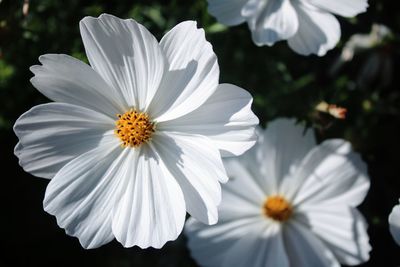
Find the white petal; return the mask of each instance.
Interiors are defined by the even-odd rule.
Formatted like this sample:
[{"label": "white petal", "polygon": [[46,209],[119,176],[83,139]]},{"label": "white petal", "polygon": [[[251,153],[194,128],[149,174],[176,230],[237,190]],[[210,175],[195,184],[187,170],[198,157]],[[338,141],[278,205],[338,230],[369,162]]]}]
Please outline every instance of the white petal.
[{"label": "white petal", "polygon": [[160,248],[168,241],[175,240],[182,231],[186,213],[184,198],[181,190],[174,178],[167,169],[158,154],[147,145],[143,145],[139,151],[131,150],[128,160],[130,164],[126,166],[125,173],[123,190],[121,199],[115,203],[112,227],[114,233],[117,240],[122,243],[124,247],[131,247],[136,245],[142,248],[153,247]]},{"label": "white petal", "polygon": [[[224,266],[223,263],[228,257],[232,257],[232,253],[230,253],[230,249],[242,238],[253,232],[258,233],[256,229],[263,229],[266,227],[265,223],[258,218],[244,218],[221,223],[211,226],[204,225],[204,224],[191,218],[186,222],[185,229],[185,233],[188,238],[188,246],[192,256],[201,266],[210,267]],[[239,254],[242,255],[247,251],[245,250]],[[242,267],[235,264],[234,266]]]},{"label": "white petal", "polygon": [[113,117],[126,108],[125,102],[121,98],[118,91],[107,85],[103,78],[89,66],[82,62],[74,58],[67,55],[57,54],[47,54],[39,57],[39,61],[43,64],[33,66],[29,69],[36,75],[30,81],[40,92],[53,101],[73,104],[95,110]]},{"label": "white petal", "polygon": [[208,138],[202,136],[178,134],[174,133],[160,133],[154,135],[154,137],[152,141],[163,162],[182,188],[186,204],[187,210],[192,216],[201,221],[208,224],[214,224],[218,221],[217,206],[221,200],[221,189],[218,181],[225,182],[228,180],[218,151]]},{"label": "white petal", "polygon": [[273,193],[277,193],[277,191],[285,191],[286,185],[292,181],[292,175],[310,149],[316,145],[315,137],[312,130],[308,130],[303,126],[296,124],[294,119],[278,119],[269,123],[263,135],[260,139],[256,152],[259,164],[259,168],[264,179],[267,180],[266,184],[271,188],[267,188],[268,192]]},{"label": "white petal", "polygon": [[222,201],[219,210],[220,220],[230,220],[242,217],[261,216],[263,202],[265,201],[266,195],[263,184],[263,179],[259,178],[254,169],[246,168],[245,164],[241,158],[224,159],[224,165],[230,180],[228,183],[223,185],[222,196]]},{"label": "white petal", "polygon": [[388,219],[389,223],[390,231],[394,239],[399,246],[400,244],[400,205],[395,205]]},{"label": "white petal", "polygon": [[339,40],[340,39],[341,31],[339,23],[335,17],[331,14],[314,7],[303,2],[297,2],[299,3],[294,5],[297,12],[299,23],[298,31],[294,36],[288,39],[289,46],[296,52],[302,55],[306,55],[315,54],[322,57],[328,51],[335,47]]},{"label": "white petal", "polygon": [[221,151],[223,156],[239,155],[243,153],[255,144],[256,138],[254,126],[258,124],[258,119],[251,110],[252,98],[248,92],[236,86],[229,84],[220,84],[215,92],[205,103],[195,110],[190,113],[171,121],[164,122],[157,124],[157,128],[161,130],[190,133],[204,135],[210,138]]},{"label": "white petal", "polygon": [[254,17],[261,13],[262,11],[265,7],[267,3],[267,1],[253,0],[247,0],[247,3],[243,6],[241,14],[243,16],[248,20],[250,20]]},{"label": "white petal", "polygon": [[144,27],[132,19],[123,20],[108,14],[103,14],[98,18],[86,17],[80,21],[80,28],[82,37],[90,64],[111,86],[120,91],[119,95],[123,98],[129,107],[134,107],[140,110],[146,110],[159,86],[162,79],[166,63],[163,54],[155,37]]},{"label": "white petal", "polygon": [[113,138],[94,149],[73,160],[63,167],[50,182],[47,187],[45,197],[43,204],[46,211],[52,215],[56,216],[58,225],[65,230],[68,235],[77,237],[84,248],[95,248],[112,240],[114,237],[111,230],[111,218],[115,195],[119,193],[118,188],[120,165],[124,160],[125,156],[120,147],[118,142]]},{"label": "white petal", "polygon": [[[239,157],[230,159],[230,158],[224,159],[224,163],[229,177],[234,179],[238,178],[242,179],[242,182],[249,186],[256,188],[262,194],[254,194],[254,191],[251,196],[256,202],[259,207],[264,200],[266,196],[277,193],[278,192],[276,184],[277,183],[276,179],[271,179],[266,176],[265,171],[263,167],[266,163],[265,160],[264,151],[260,148],[263,141],[264,133],[261,127],[256,127],[256,133],[258,140],[255,146],[253,146],[250,150]],[[240,169],[244,169],[239,172]],[[257,198],[253,197],[257,196]]]},{"label": "white petal", "polygon": [[260,223],[259,225],[254,226],[251,232],[240,237],[228,252],[222,265],[223,267],[240,266],[244,267],[248,266],[257,267],[274,266],[285,267],[289,267],[289,261],[285,251],[281,233],[281,229],[282,225],[278,223],[272,223],[268,225]]},{"label": "white petal", "polygon": [[334,0],[336,1],[328,0],[306,0],[307,2],[328,12],[334,13],[345,17],[351,17],[355,16],[360,13],[365,12],[368,6],[368,4],[367,0]]},{"label": "white petal", "polygon": [[332,253],[311,231],[300,224],[294,222],[286,223],[283,233],[286,251],[289,256],[290,266],[302,266],[306,267],[310,266],[327,267],[340,267],[339,263]]},{"label": "white petal", "polygon": [[348,265],[358,265],[364,262],[368,261],[371,248],[369,244],[369,238],[366,229],[367,225],[362,215],[355,209],[344,205],[330,204],[317,204],[304,210],[305,216],[302,221],[303,225],[310,228],[324,243],[333,253],[340,263]]},{"label": "white petal", "polygon": [[160,45],[167,58],[169,65],[169,69],[165,76],[161,86],[157,92],[150,106],[149,112],[154,119],[159,122],[173,119],[184,115],[194,110],[204,103],[216,90],[219,82],[219,67],[217,62],[217,58],[210,43],[205,38],[205,34],[203,29],[197,29],[195,21],[187,21],[179,24],[167,33],[161,40]]},{"label": "white petal", "polygon": [[363,201],[370,185],[369,179],[367,173],[367,167],[358,154],[352,151],[351,144],[343,140],[337,139],[333,139],[324,142],[310,152],[299,167],[297,172],[292,175],[296,179],[293,188],[298,188],[297,194],[292,202],[298,206],[301,202],[303,206],[314,203],[318,203],[322,201],[334,203],[341,203],[352,206],[357,206]]},{"label": "white petal", "polygon": [[209,13],[217,19],[221,23],[230,26],[237,25],[241,23],[245,20],[241,13],[243,7],[248,0],[208,0],[208,9]]},{"label": "white petal", "polygon": [[291,37],[296,33],[299,26],[299,23],[295,9],[289,0],[284,0],[280,1],[259,1],[265,3],[263,7],[259,8],[258,12],[247,19],[248,21],[249,27],[252,32],[252,37],[255,44],[261,46],[265,44],[271,46],[276,42],[281,40],[285,40]]},{"label": "white petal", "polygon": [[40,177],[47,178],[51,178],[67,163],[76,157],[96,147],[105,135],[113,135],[114,122],[109,117],[91,110],[82,107],[69,104],[59,103],[49,103],[36,106],[19,117],[14,126],[14,132],[19,137],[19,142],[15,148],[15,154],[19,159],[19,164],[28,172]]}]

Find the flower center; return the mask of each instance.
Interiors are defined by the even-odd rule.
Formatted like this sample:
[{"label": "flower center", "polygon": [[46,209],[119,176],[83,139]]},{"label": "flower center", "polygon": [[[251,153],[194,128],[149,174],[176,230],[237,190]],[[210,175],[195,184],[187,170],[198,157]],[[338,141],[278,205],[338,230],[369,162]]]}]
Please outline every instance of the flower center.
[{"label": "flower center", "polygon": [[142,144],[150,140],[155,130],[155,124],[151,121],[149,117],[146,113],[138,112],[134,109],[130,109],[130,110],[123,114],[117,114],[118,120],[116,121],[116,125],[115,134],[121,139],[123,147],[138,147]]},{"label": "flower center", "polygon": [[267,198],[265,202],[264,201],[263,210],[264,214],[274,220],[281,222],[283,222],[289,219],[292,214],[293,210],[291,205],[286,199],[281,196],[275,195],[276,196],[271,196]]}]

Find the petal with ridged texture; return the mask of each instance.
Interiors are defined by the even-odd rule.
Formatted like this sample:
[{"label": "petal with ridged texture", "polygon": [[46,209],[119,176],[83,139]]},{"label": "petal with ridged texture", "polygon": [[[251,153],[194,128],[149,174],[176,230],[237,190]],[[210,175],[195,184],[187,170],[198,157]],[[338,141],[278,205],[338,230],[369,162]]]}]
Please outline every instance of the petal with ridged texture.
[{"label": "petal with ridged texture", "polygon": [[226,258],[231,256],[230,250],[237,243],[239,239],[253,232],[257,229],[265,229],[265,224],[258,219],[260,218],[246,218],[224,222],[220,222],[216,225],[208,226],[190,217],[185,226],[185,233],[188,238],[188,246],[191,252],[192,257],[202,266],[211,267],[226,266],[222,264]]},{"label": "petal with ridged texture", "polygon": [[223,185],[222,196],[223,201],[221,202],[219,210],[220,219],[224,220],[232,220],[236,218],[244,217],[261,216],[261,207],[266,197],[266,195],[263,184],[263,180],[255,174],[254,170],[246,168],[243,163],[243,161],[236,158],[224,160],[224,165],[230,180],[228,183]]},{"label": "petal with ridged texture", "polygon": [[219,152],[208,138],[196,135],[189,135],[168,132],[155,134],[152,142],[160,157],[170,172],[175,178],[181,187],[184,195],[187,211],[194,217],[204,223],[211,224],[215,224],[218,219],[217,206],[221,200],[221,189],[219,181],[224,182],[228,180]]},{"label": "petal with ridged texture", "polygon": [[339,203],[349,205],[354,207],[360,204],[364,199],[368,191],[370,184],[366,165],[358,154],[352,151],[351,144],[341,139],[331,139],[324,142],[310,152],[299,167],[297,172],[294,173],[293,188],[297,188],[297,192],[293,200],[293,204],[305,206],[309,204],[318,203],[322,201],[333,203]]},{"label": "petal with ridged texture", "polygon": [[119,142],[113,137],[105,140],[96,148],[76,158],[63,167],[50,182],[47,187],[43,205],[46,212],[56,216],[58,225],[65,230],[68,235],[77,237],[84,248],[95,248],[111,241],[114,237],[111,227],[112,211],[116,196],[119,192],[120,173],[122,170],[123,164],[126,159],[124,151],[120,148]]},{"label": "petal with ridged texture", "polygon": [[123,192],[118,202],[116,202],[114,207],[112,228],[117,240],[122,243],[124,247],[131,247],[136,245],[142,248],[152,247],[156,248],[160,248],[168,241],[176,239],[183,229],[186,214],[185,203],[181,188],[167,169],[164,163],[156,151],[149,145],[144,145],[137,149],[130,151],[127,160],[130,164],[126,168],[123,179]]},{"label": "petal with ridged texture", "polygon": [[366,0],[337,0],[333,1],[329,0],[306,0],[307,2],[328,12],[334,13],[345,17],[351,17],[355,16],[360,13],[365,12],[368,6],[368,1]]},{"label": "petal with ridged texture", "polygon": [[91,17],[86,17],[80,21],[80,29],[87,56],[91,65],[105,80],[108,84],[118,91],[119,97],[123,99],[128,107],[134,107],[139,110],[146,111],[155,93],[158,89],[164,74],[165,66],[165,58],[157,41],[153,35],[142,25],[131,19],[123,20],[108,14],[104,14],[97,18]]},{"label": "petal with ridged texture", "polygon": [[333,253],[340,263],[347,265],[358,265],[364,262],[368,261],[371,248],[367,231],[367,225],[363,216],[356,209],[345,205],[331,204],[326,204],[322,202],[316,205],[307,207],[298,212],[303,212],[305,216],[299,218],[300,222],[306,227],[312,229],[312,232],[316,234]]},{"label": "petal with ridged texture", "polygon": [[286,251],[289,256],[290,266],[303,266],[336,267],[340,267],[340,264],[337,260],[333,254],[322,241],[318,239],[318,237],[307,228],[300,224],[295,222],[289,222],[285,227],[283,234]]},{"label": "petal with ridged texture", "polygon": [[112,130],[114,127],[114,121],[105,115],[89,109],[69,104],[61,103],[49,103],[36,106],[22,115],[16,122],[14,126],[14,132],[19,137],[19,142],[15,148],[15,154],[19,159],[19,164],[28,172],[36,176],[46,178],[51,178],[67,163],[78,156],[95,148],[107,134],[115,138]]},{"label": "petal with ridged texture", "polygon": [[289,260],[287,255],[285,249],[281,233],[282,225],[275,223],[266,223],[261,221],[257,226],[256,224],[249,233],[245,234],[238,239],[229,251],[226,258],[224,259],[222,267],[239,266],[243,267],[250,266],[258,267],[271,266],[289,267]]},{"label": "petal with ridged texture", "polygon": [[229,84],[220,84],[215,92],[205,103],[195,110],[190,113],[171,121],[163,122],[157,124],[157,130],[173,131],[204,135],[211,139],[220,150],[223,156],[227,156],[240,155],[253,146],[256,140],[255,127],[258,123],[258,119],[251,110],[252,98],[248,92],[236,86]]},{"label": "petal with ridged texture", "polygon": [[280,1],[265,1],[267,2],[260,1],[263,5],[256,13],[247,19],[249,27],[252,32],[252,38],[255,44],[259,46],[266,45],[272,46],[275,43],[281,40],[285,40],[293,36],[297,32],[299,25],[297,14],[290,0],[284,0]]},{"label": "petal with ridged texture", "polygon": [[57,54],[47,54],[39,57],[39,61],[43,64],[33,66],[29,69],[36,75],[31,78],[31,82],[40,92],[53,101],[72,104],[92,109],[112,117],[119,113],[127,108],[127,106],[117,90],[107,84],[101,76],[88,65],[74,58],[67,55]]},{"label": "petal with ridged texture", "polygon": [[296,9],[299,22],[298,30],[294,36],[288,39],[289,46],[296,52],[302,55],[306,55],[315,54],[319,56],[324,56],[327,52],[335,47],[339,40],[341,35],[341,29],[338,20],[331,14],[304,2],[299,2],[293,5]]},{"label": "petal with ridged texture", "polygon": [[278,119],[270,122],[260,138],[259,144],[257,147],[256,156],[258,157],[258,161],[262,176],[266,181],[268,188],[265,189],[271,194],[276,194],[284,190],[286,183],[290,183],[293,180],[292,175],[308,152],[312,148],[316,145],[315,137],[312,130],[308,130],[303,126],[299,124],[297,126],[294,119],[288,119]]},{"label": "petal with ridged texture", "polygon": [[169,31],[161,40],[160,46],[167,59],[169,66],[161,86],[154,97],[150,107],[149,112],[154,119],[159,122],[175,119],[188,113],[194,110],[203,104],[216,90],[219,82],[219,67],[217,62],[217,58],[210,43],[205,38],[205,34],[203,29],[198,29],[195,21],[186,21],[179,24]]}]

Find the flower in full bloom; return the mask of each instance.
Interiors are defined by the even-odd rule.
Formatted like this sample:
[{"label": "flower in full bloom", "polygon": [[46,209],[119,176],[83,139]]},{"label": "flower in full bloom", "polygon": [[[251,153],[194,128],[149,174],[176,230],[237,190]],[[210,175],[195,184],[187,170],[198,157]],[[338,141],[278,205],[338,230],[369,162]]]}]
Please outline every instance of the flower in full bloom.
[{"label": "flower in full bloom", "polygon": [[274,267],[340,266],[340,264],[355,265],[368,260],[370,247],[364,218],[355,207],[362,202],[369,188],[369,179],[366,172],[366,167],[359,155],[353,152],[349,143],[340,139],[328,140],[317,146],[313,133],[295,125],[294,121],[286,119],[279,119],[270,123],[266,131],[260,134],[259,142],[247,153],[236,159],[227,159],[224,163],[231,181],[222,187],[222,201],[219,207],[220,218],[216,225],[207,226],[192,218],[188,220],[185,231],[188,237],[188,244],[192,255],[201,266]]},{"label": "flower in full bloom", "polygon": [[400,204],[399,204],[395,206],[394,207],[388,219],[389,223],[389,228],[394,240],[395,240],[398,245],[400,245]]},{"label": "flower in full bloom", "polygon": [[30,68],[35,75],[30,81],[42,93],[55,102],[36,106],[21,116],[15,123],[14,130],[19,139],[15,152],[23,169],[36,176],[51,179],[45,192],[44,209],[56,217],[58,225],[69,235],[77,237],[84,248],[95,248],[115,238],[126,247],[136,245],[143,248],[150,246],[159,248],[169,240],[175,240],[183,228],[186,212],[204,223],[213,224],[218,220],[217,209],[221,196],[220,182],[226,182],[228,178],[220,156],[240,155],[255,143],[255,126],[259,121],[251,110],[252,97],[245,90],[230,84],[219,84],[219,68],[216,56],[202,29],[198,29],[193,21],[182,22],[167,33],[160,42],[144,27],[133,20],[123,20],[110,15],[102,15],[98,18],[86,17],[80,23],[80,29],[90,66],[67,55],[49,54],[41,56],[38,60],[43,64]]},{"label": "flower in full bloom", "polygon": [[329,50],[335,47],[340,38],[341,32],[340,26],[338,21],[331,13],[346,17],[352,17],[360,13],[365,11],[368,5],[366,0],[255,0],[208,0],[209,6],[209,12],[216,17],[219,22],[226,25],[236,25],[246,22],[252,34],[252,38],[255,44],[259,46],[266,45],[271,46],[276,42],[282,40],[287,40],[290,47],[298,53],[304,55],[315,54],[322,56]]}]

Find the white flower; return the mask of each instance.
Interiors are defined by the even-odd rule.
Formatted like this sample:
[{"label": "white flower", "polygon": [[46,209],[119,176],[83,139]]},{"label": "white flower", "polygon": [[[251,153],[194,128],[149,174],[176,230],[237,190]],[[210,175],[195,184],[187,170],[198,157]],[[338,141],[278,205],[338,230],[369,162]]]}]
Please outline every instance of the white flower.
[{"label": "white flower", "polygon": [[310,131],[305,132],[303,127],[295,126],[293,120],[280,119],[270,123],[266,131],[260,134],[259,143],[249,152],[238,159],[226,160],[225,165],[228,175],[232,180],[222,187],[222,201],[219,207],[220,218],[216,225],[208,227],[192,218],[188,220],[185,231],[188,236],[188,244],[193,257],[203,266],[235,267],[283,267],[340,266],[339,263],[354,265],[368,260],[370,247],[364,218],[355,207],[362,202],[369,188],[369,179],[366,173],[366,167],[359,156],[351,150],[350,144],[343,140],[337,139],[326,141],[317,146],[314,136]]},{"label": "white flower", "polygon": [[373,24],[370,33],[366,34],[355,34],[350,37],[349,41],[347,41],[343,48],[340,58],[340,60],[345,62],[347,61],[351,61],[356,53],[359,53],[369,49],[372,49],[384,43],[384,41],[391,37],[393,34],[391,30],[387,26],[380,24]]},{"label": "white flower", "polygon": [[231,26],[247,22],[252,34],[252,38],[255,44],[260,46],[265,45],[271,46],[276,42],[282,40],[287,40],[290,47],[298,53],[304,55],[315,54],[322,56],[329,50],[335,47],[340,38],[341,30],[338,21],[331,13],[346,17],[352,17],[360,13],[365,11],[368,5],[366,0],[208,0],[210,13],[217,18],[220,23]]},{"label": "white flower", "polygon": [[387,26],[379,24],[373,24],[370,34],[354,34],[344,46],[341,54],[330,69],[330,75],[336,75],[346,62],[353,60],[354,56],[364,57],[364,58],[357,76],[357,84],[362,88],[376,88],[389,86],[392,80],[394,68],[393,55],[390,48],[390,40],[393,39],[393,33]]},{"label": "white flower", "polygon": [[389,228],[394,240],[395,240],[398,245],[400,245],[400,204],[399,204],[395,206],[394,206],[392,211],[388,218],[389,224]]},{"label": "white flower", "polygon": [[84,248],[95,248],[115,238],[126,247],[137,245],[143,248],[150,246],[159,248],[169,240],[176,239],[183,227],[186,211],[202,222],[212,224],[217,222],[217,206],[221,199],[220,183],[228,180],[220,155],[240,155],[255,143],[255,125],[259,122],[250,109],[252,98],[245,90],[229,84],[219,84],[219,66],[211,45],[206,41],[204,31],[197,28],[194,21],[182,22],[166,34],[159,43],[149,31],[133,20],[122,20],[110,15],[102,15],[98,18],[86,17],[79,24],[87,55],[91,66],[66,55],[47,54],[39,58],[42,65],[30,68],[35,75],[30,81],[42,93],[55,102],[36,106],[21,116],[15,124],[14,130],[19,138],[15,151],[24,170],[40,177],[51,179],[45,194],[44,209],[49,213],[56,216],[58,225],[64,229],[68,235],[76,236]]}]

